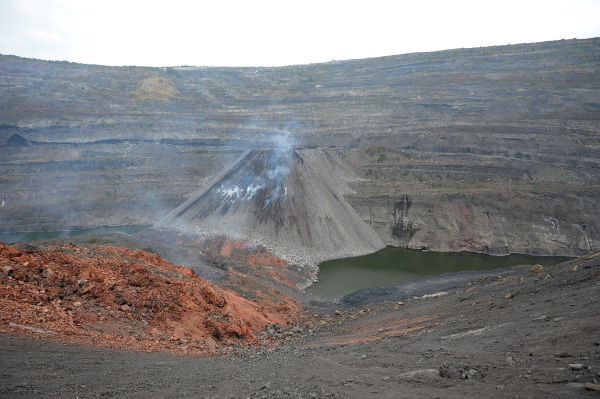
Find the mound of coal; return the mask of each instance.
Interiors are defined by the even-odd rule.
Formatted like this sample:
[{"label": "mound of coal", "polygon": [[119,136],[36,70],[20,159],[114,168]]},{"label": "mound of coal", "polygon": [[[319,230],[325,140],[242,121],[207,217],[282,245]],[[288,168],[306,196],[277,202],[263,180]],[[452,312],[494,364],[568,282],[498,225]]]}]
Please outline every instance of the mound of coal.
[{"label": "mound of coal", "polygon": [[24,250],[0,243],[0,332],[22,332],[75,343],[149,351],[167,351],[190,354],[201,354],[223,344],[256,344],[255,336],[271,324],[278,323],[285,325],[292,322],[293,316],[301,307],[293,300],[286,297],[283,302],[260,300],[249,301],[228,290],[218,288],[196,275],[192,269],[171,263],[157,255],[138,250],[95,245],[90,248],[80,247],[57,242],[36,250]]},{"label": "mound of coal", "polygon": [[26,139],[20,135],[18,134],[14,134],[7,140],[6,145],[10,147],[30,147],[31,143]]},{"label": "mound of coal", "polygon": [[384,244],[374,231],[365,223],[344,199],[344,195],[347,191],[346,183],[356,179],[335,152],[321,150],[302,150],[294,151],[272,150],[254,150],[247,153],[230,169],[211,182],[154,226],[158,228],[174,228],[181,231],[238,237],[263,245],[281,258],[289,261],[313,264],[329,259],[367,254],[383,248]]}]

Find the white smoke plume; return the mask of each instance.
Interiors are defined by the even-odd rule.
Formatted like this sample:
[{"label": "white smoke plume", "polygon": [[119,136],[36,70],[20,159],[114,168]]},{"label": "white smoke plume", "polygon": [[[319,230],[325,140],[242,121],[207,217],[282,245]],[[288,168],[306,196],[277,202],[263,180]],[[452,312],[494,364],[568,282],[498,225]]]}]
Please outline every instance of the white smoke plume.
[{"label": "white smoke plume", "polygon": [[290,167],[292,160],[292,151],[298,148],[298,141],[291,130],[296,124],[290,123],[282,128],[275,128],[267,129],[264,122],[257,117],[252,119],[251,123],[247,130],[255,130],[257,127],[268,132],[268,142],[272,144],[270,156],[266,161],[266,167],[260,175],[256,174],[247,178],[243,185],[229,181],[222,182],[218,190],[218,194],[222,200],[230,205],[236,201],[252,201],[261,190],[268,190],[265,194],[262,209],[264,210],[276,200],[286,195],[287,191],[283,185],[285,177],[290,173]]}]

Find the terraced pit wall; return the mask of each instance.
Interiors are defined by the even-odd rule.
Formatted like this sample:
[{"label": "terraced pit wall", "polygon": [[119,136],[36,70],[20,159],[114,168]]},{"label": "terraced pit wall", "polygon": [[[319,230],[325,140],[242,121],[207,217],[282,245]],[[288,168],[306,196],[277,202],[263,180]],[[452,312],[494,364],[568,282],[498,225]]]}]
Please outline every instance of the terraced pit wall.
[{"label": "terraced pit wall", "polygon": [[[3,232],[56,230],[114,225],[144,225],[158,221],[249,148],[274,149],[283,137],[297,147],[335,149],[357,176],[366,180],[355,187],[357,197],[347,197],[359,213],[390,244],[452,249],[488,250],[492,253],[524,249],[555,254],[577,253],[598,245],[598,211],[589,205],[598,196],[600,133],[600,42],[597,38],[423,53],[280,68],[163,68],[111,67],[43,61],[0,55],[0,225]],[[420,229],[408,240],[391,236],[395,206],[406,194],[411,202],[411,223]],[[456,210],[463,203],[478,222],[472,222],[474,239],[470,245],[445,206]],[[483,222],[488,215],[505,218],[506,222]],[[560,231],[554,232],[545,218],[555,220]],[[438,238],[424,239],[434,226]],[[501,192],[511,192],[507,203]],[[438,209],[428,203],[446,203]]]}]

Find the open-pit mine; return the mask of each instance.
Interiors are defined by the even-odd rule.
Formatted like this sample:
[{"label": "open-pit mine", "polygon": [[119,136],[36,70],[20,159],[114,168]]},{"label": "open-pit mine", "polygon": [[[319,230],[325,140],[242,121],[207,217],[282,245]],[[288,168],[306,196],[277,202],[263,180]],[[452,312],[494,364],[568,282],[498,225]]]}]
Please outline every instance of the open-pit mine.
[{"label": "open-pit mine", "polygon": [[[287,67],[227,68],[185,67],[113,67],[0,56],[0,235],[61,232],[120,226],[137,230],[137,234],[99,233],[44,240],[0,243],[0,397],[373,397],[516,397],[588,397],[600,388],[600,306],[600,58],[600,38],[430,52]],[[387,246],[443,253],[468,251],[491,256],[528,255],[569,257],[568,261],[452,273],[364,288],[330,300],[312,295],[308,288],[319,281],[320,262],[375,253]]]}]

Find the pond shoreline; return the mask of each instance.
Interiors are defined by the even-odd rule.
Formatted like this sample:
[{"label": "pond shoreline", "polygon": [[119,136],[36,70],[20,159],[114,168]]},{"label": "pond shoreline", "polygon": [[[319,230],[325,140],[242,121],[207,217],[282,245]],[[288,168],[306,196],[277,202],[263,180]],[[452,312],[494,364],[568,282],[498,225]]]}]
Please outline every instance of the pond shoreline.
[{"label": "pond shoreline", "polygon": [[570,257],[550,256],[535,256],[524,254],[513,254],[501,257],[472,252],[437,252],[391,247],[389,246],[372,254],[358,257],[338,259],[319,264],[319,272],[316,283],[305,289],[307,293],[317,298],[336,301],[341,299],[345,295],[365,288],[391,285],[431,276],[445,275],[466,271],[488,273],[492,270],[501,269],[508,269],[515,266],[540,264],[547,266],[574,259]]},{"label": "pond shoreline", "polygon": [[[462,285],[474,280],[484,280],[515,274],[516,268],[504,268],[487,271],[473,271],[473,270],[441,274],[429,276],[394,284],[363,288],[345,295],[336,302],[345,307],[352,307],[363,306],[367,304],[386,301],[391,302],[395,302],[404,301],[409,298],[417,297],[430,296],[440,292],[441,296],[449,293],[441,291],[451,291]],[[468,300],[468,296],[459,299],[462,300]]]},{"label": "pond shoreline", "polygon": [[[409,270],[407,275],[399,279],[393,276],[384,277],[383,280],[375,278],[372,282],[373,276],[383,272],[375,268],[370,272],[368,266],[365,271],[368,275],[358,278],[358,280],[369,282],[363,285],[354,286],[350,285],[338,292],[323,294],[323,291],[330,291],[327,287],[333,285],[335,289],[344,284],[343,279],[353,274],[353,266],[344,268],[342,279],[333,279],[334,281],[327,281],[327,266],[322,267],[332,262],[344,262],[376,256],[380,252],[393,251],[431,258],[451,259],[456,258],[480,258],[495,263],[500,262],[498,267],[472,267],[466,269],[473,273],[479,272],[483,276],[496,269],[509,270],[512,265],[539,263],[535,260],[541,258],[525,254],[491,255],[471,251],[453,252],[441,252],[418,249],[407,249],[390,246],[386,246],[386,248],[371,254],[358,257],[337,259],[318,264],[316,279],[308,281],[303,287],[296,284],[298,289],[311,297],[314,301],[332,304],[340,301],[347,296],[366,290],[384,286],[394,286],[409,281],[420,281],[424,278],[443,275],[447,277],[456,273],[462,273],[465,269],[441,269],[430,274],[420,274],[420,270]],[[98,240],[103,235],[118,233],[129,235],[136,241],[137,234],[152,226],[105,226],[92,229],[52,232],[36,232],[5,235],[0,234],[0,241],[10,244],[50,240],[79,236],[76,241],[80,241],[82,236],[93,234]],[[540,261],[541,265],[555,264],[562,260],[572,259],[567,257],[543,256],[548,262]],[[515,256],[525,258],[527,261],[517,262],[507,266],[505,261]],[[133,245],[138,249],[148,247],[148,243],[144,240],[144,245]],[[119,246],[124,245],[118,238],[113,244]],[[417,269],[421,268],[419,262],[415,262]],[[162,255],[172,259],[165,251]],[[181,262],[182,258],[169,260]],[[8,235],[13,240],[5,240]],[[432,289],[424,293],[433,293]],[[447,288],[439,288],[438,291]]]}]

